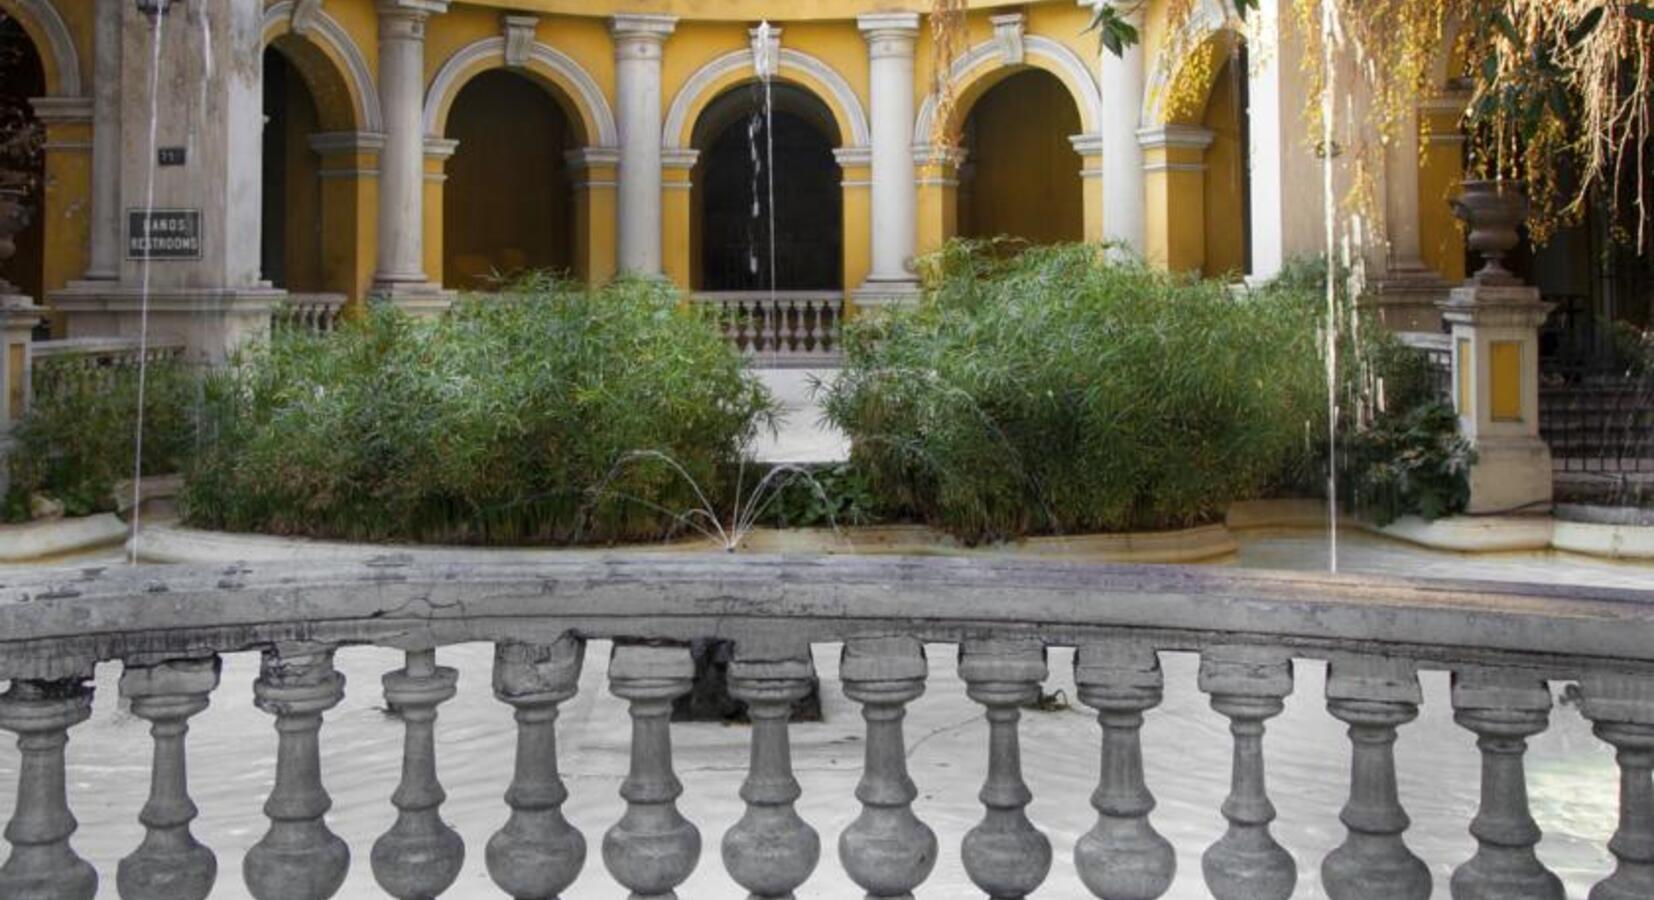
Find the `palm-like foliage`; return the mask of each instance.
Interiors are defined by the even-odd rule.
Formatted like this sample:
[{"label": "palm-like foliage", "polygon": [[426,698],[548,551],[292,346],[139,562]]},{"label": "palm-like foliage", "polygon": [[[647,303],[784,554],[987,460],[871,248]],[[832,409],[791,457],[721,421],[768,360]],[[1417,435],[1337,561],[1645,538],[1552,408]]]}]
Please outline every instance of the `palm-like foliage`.
[{"label": "palm-like foliage", "polygon": [[213,432],[189,475],[184,507],[189,521],[211,527],[352,539],[508,543],[558,543],[657,538],[673,529],[676,515],[699,504],[691,484],[663,464],[633,463],[611,472],[630,451],[656,450],[676,461],[713,497],[745,442],[772,416],[772,401],[711,324],[679,303],[672,289],[653,282],[623,282],[595,291],[533,275],[501,295],[468,299],[439,320],[417,321],[389,309],[375,309],[359,324],[327,337],[287,333],[208,384]]},{"label": "palm-like foliage", "polygon": [[1020,535],[1176,527],[1214,520],[1232,501],[1263,494],[1308,456],[1308,438],[1324,433],[1325,387],[1317,346],[1318,293],[1293,286],[1237,294],[1218,283],[1190,281],[1139,265],[1107,265],[1095,246],[1039,247],[1005,262],[980,245],[955,242],[929,261],[928,298],[918,307],[852,329],[846,371],[825,396],[827,414],[854,442],[853,455],[885,502],[974,542]]}]

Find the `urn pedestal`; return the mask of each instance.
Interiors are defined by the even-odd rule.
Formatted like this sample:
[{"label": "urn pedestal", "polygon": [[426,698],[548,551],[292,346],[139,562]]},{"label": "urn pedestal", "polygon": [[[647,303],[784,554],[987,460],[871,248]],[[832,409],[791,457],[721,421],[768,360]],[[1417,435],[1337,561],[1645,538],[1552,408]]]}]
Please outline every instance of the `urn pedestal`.
[{"label": "urn pedestal", "polygon": [[1526,286],[1502,264],[1519,240],[1518,228],[1528,209],[1521,185],[1511,182],[1466,181],[1463,194],[1453,202],[1455,214],[1468,224],[1468,245],[1482,255],[1487,263],[1463,285],[1453,289],[1440,307],[1443,319],[1450,325],[1453,349],[1452,392],[1461,434],[1474,446],[1478,457],[1470,472],[1471,494],[1467,511],[1472,514],[1536,514],[1550,511],[1553,488],[1551,453],[1539,434],[1538,373],[1538,330],[1553,306],[1542,301],[1538,288]]}]

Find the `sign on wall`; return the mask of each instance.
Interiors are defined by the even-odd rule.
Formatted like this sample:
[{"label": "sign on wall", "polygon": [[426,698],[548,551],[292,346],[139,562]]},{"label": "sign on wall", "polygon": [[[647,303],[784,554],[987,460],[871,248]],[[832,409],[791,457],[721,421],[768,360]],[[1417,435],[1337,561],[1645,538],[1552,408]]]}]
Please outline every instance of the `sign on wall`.
[{"label": "sign on wall", "polygon": [[128,209],[127,259],[191,260],[201,258],[201,211],[197,209],[166,209],[144,210]]}]

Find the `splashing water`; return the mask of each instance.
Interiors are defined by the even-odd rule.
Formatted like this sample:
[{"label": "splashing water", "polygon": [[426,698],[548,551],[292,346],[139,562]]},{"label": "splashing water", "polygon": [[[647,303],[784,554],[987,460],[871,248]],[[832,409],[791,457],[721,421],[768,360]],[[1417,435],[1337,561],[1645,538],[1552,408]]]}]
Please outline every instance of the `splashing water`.
[{"label": "splashing water", "polygon": [[[674,532],[681,527],[691,528],[728,552],[735,552],[786,488],[800,480],[807,484],[826,510],[829,526],[836,536],[845,537],[834,516],[825,489],[806,467],[794,464],[773,465],[746,493],[744,479],[747,461],[743,459],[738,470],[736,487],[727,526],[714,504],[696,480],[677,460],[662,451],[650,449],[629,451],[621,456],[601,481],[588,492],[594,499],[609,496],[639,504],[670,517],[674,523]],[[675,511],[641,497],[610,489],[613,483],[626,467],[644,462],[658,462],[664,464],[685,481],[694,493],[700,505],[685,510]]]},{"label": "splashing water", "polygon": [[[142,466],[145,398],[147,383],[149,307],[152,262],[147,252],[141,262],[137,402],[135,422],[130,539],[128,543],[128,565],[138,565],[140,552],[140,530],[142,487]],[[164,22],[168,4],[164,0],[151,15],[152,30],[151,53],[148,87],[150,105],[149,116],[145,210],[146,229],[150,227],[155,207],[156,156],[159,112],[159,73]],[[205,34],[205,20],[203,16],[203,30]]]}]

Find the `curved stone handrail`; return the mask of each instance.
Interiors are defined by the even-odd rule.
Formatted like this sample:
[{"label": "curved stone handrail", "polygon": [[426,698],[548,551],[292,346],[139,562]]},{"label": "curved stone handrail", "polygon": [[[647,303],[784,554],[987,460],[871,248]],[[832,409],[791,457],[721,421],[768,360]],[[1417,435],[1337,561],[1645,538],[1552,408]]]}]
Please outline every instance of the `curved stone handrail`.
[{"label": "curved stone handrail", "polygon": [[1654,591],[1540,585],[1247,572],[1176,566],[1075,565],[949,558],[770,557],[571,552],[567,561],[548,563],[414,563],[392,552],[366,565],[321,565],[299,571],[279,566],[155,566],[12,575],[0,582],[0,677],[48,678],[75,663],[146,653],[228,652],[298,638],[323,642],[426,646],[477,640],[554,638],[570,630],[584,637],[688,638],[776,621],[801,638],[821,642],[896,630],[925,640],[954,641],[989,632],[1031,632],[1052,645],[1072,645],[1124,630],[1152,632],[1163,649],[1198,649],[1213,640],[1291,645],[1330,650],[1383,648],[1424,661],[1523,656],[1525,664],[1578,669],[1577,659],[1613,660],[1624,666],[1654,669]]},{"label": "curved stone handrail", "polygon": [[1530,812],[1523,759],[1528,738],[1546,731],[1553,703],[1547,679],[1576,681],[1579,710],[1615,751],[1622,784],[1619,828],[1607,846],[1618,864],[1592,898],[1648,897],[1654,864],[1654,591],[951,558],[730,556],[573,551],[550,563],[419,562],[392,552],[363,564],[313,566],[166,566],[24,572],[0,578],[0,727],[17,734],[21,760],[0,895],[91,900],[99,873],[73,852],[65,750],[71,730],[90,716],[96,662],[121,660],[120,692],[152,727],[154,773],[140,819],[147,837],[117,868],[120,895],[137,900],[202,900],[218,878],[215,854],[189,832],[196,813],[185,779],[187,723],[219,685],[221,652],[261,650],[254,704],[276,720],[275,782],[264,806],[270,831],[242,856],[242,878],[260,900],[325,900],[337,891],[351,867],[352,848],[329,828],[318,741],[324,715],[346,695],[333,653],[342,644],[368,643],[405,650],[404,666],[383,676],[384,698],[403,722],[404,749],[394,825],[373,843],[369,860],[377,883],[394,898],[435,898],[454,884],[467,855],[463,837],[443,822],[434,737],[439,705],[454,697],[457,671],[435,664],[439,644],[494,641],[493,693],[516,711],[517,750],[506,824],[486,844],[488,875],[513,897],[558,897],[586,865],[587,838],[560,813],[569,792],[557,773],[557,707],[576,693],[587,638],[616,638],[607,673],[611,693],[627,703],[633,728],[623,816],[601,836],[601,859],[612,877],[636,897],[671,898],[703,855],[702,831],[676,804],[684,789],[673,767],[670,712],[696,675],[689,639],[732,640],[727,684],[753,722],[743,818],[720,841],[726,873],[756,898],[790,898],[818,866],[822,838],[793,805],[803,790],[790,762],[788,715],[813,678],[811,643],[843,642],[838,680],[866,721],[858,816],[837,835],[843,871],[872,898],[910,898],[936,865],[941,837],[916,815],[902,719],[928,686],[924,642],[957,643],[960,677],[989,722],[983,818],[958,845],[967,875],[988,897],[1023,898],[1043,884],[1055,860],[1053,842],[1028,814],[1032,793],[1021,772],[1017,718],[1048,677],[1046,646],[1073,645],[1077,699],[1096,710],[1101,737],[1094,827],[1073,844],[1071,861],[1082,883],[1102,900],[1151,900],[1166,894],[1177,870],[1176,848],[1153,828],[1140,729],[1164,695],[1159,651],[1199,651],[1198,687],[1230,725],[1231,792],[1219,809],[1228,829],[1201,857],[1202,877],[1217,900],[1288,900],[1299,878],[1299,860],[1272,835],[1263,735],[1294,689],[1293,658],[1327,659],[1326,710],[1349,727],[1350,777],[1343,844],[1322,858],[1322,883],[1332,900],[1425,900],[1433,888],[1429,865],[1408,848],[1393,745],[1422,702],[1417,669],[1450,668],[1455,722],[1476,735],[1482,770],[1480,807],[1468,826],[1478,849],[1452,871],[1453,896],[1562,900],[1562,883],[1533,852],[1543,833]]}]

